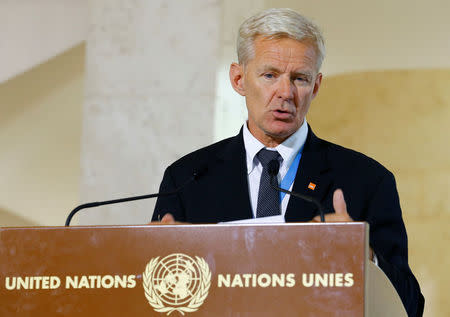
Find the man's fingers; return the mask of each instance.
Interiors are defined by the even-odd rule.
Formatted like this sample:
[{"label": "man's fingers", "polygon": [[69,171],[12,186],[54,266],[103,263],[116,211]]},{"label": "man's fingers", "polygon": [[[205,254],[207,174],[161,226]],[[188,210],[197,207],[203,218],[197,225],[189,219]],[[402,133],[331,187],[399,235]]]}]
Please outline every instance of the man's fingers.
[{"label": "man's fingers", "polygon": [[333,195],[333,206],[336,214],[347,214],[347,209],[344,197],[343,192],[341,189],[336,189]]},{"label": "man's fingers", "polygon": [[[343,192],[341,189],[337,189],[333,194],[333,207],[335,211],[335,213],[330,213],[325,215],[325,222],[350,222],[354,220],[348,215],[346,204],[344,197]],[[316,216],[310,221],[313,222],[321,222],[320,217],[321,216]]]},{"label": "man's fingers", "polygon": [[[341,214],[331,213],[325,215],[325,222],[350,222],[352,221],[351,217],[347,214]],[[321,221],[320,216],[315,216],[310,222],[320,223]]]},{"label": "man's fingers", "polygon": [[177,222],[173,216],[172,214],[168,213],[164,215],[160,221],[154,221],[149,223],[149,225],[184,225],[189,223],[187,223]]},{"label": "man's fingers", "polygon": [[175,220],[173,216],[171,215],[173,214],[168,213],[164,215],[160,222],[164,224],[174,224],[175,222]]}]

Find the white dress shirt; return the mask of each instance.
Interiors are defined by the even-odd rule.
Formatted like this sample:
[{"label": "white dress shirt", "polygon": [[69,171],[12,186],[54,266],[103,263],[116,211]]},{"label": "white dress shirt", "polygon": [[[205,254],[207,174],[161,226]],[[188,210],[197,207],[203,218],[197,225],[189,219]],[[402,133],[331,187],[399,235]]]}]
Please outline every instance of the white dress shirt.
[{"label": "white dress shirt", "polygon": [[[260,180],[262,172],[262,165],[259,161],[256,155],[261,149],[266,147],[249,132],[247,125],[245,122],[243,129],[243,136],[246,153],[246,159],[247,165],[249,190],[253,217],[256,218],[256,214],[259,188]],[[266,148],[271,150],[276,150],[281,156],[283,160],[280,163],[280,169],[278,175],[278,182],[280,183],[285,176],[297,154],[300,149],[302,149],[306,141],[308,130],[306,119],[306,117],[301,127],[292,135],[281,144],[274,148]],[[286,194],[281,203],[281,213],[284,219],[290,195]],[[378,267],[378,260],[376,255],[374,252],[372,260]],[[293,183],[288,190],[292,191]]]},{"label": "white dress shirt", "polygon": [[[248,131],[247,123],[244,124],[243,131],[243,137],[246,153],[246,157],[248,176],[248,182],[251,205],[254,219],[256,218],[256,214],[259,188],[262,171],[262,165],[259,161],[256,155],[261,149],[266,148],[269,150],[276,150],[282,158],[282,162],[280,162],[280,168],[278,176],[278,182],[280,183],[287,173],[299,150],[302,149],[306,141],[308,129],[306,117],[301,127],[292,135],[282,143],[274,148],[267,148]],[[286,211],[290,196],[289,194],[286,194],[281,203],[281,213],[284,217]],[[289,189],[292,190],[292,183]]]}]

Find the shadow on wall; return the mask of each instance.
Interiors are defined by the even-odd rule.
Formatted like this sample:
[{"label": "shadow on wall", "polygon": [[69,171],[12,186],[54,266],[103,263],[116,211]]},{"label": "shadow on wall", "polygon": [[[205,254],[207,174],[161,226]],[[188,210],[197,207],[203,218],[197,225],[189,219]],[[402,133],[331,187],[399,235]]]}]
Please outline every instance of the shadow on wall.
[{"label": "shadow on wall", "polygon": [[450,278],[447,271],[450,266],[450,256],[448,252],[450,213],[450,149],[448,142],[450,129],[450,69],[438,69],[436,70],[415,70],[383,71],[345,74],[324,78],[320,93],[312,105],[308,117],[308,121],[318,136],[356,150],[373,157],[393,172],[396,177],[404,218],[409,238],[410,265],[421,285],[426,301],[425,316],[450,316],[450,304],[447,299],[447,295],[450,290]]},{"label": "shadow on wall", "polygon": [[0,227],[13,227],[32,226],[36,226],[37,224],[29,220],[23,218],[6,210],[0,208]]},{"label": "shadow on wall", "polygon": [[84,64],[85,44],[82,43],[55,57],[33,68],[28,71],[0,84],[0,108],[1,112],[0,121],[0,125],[13,121],[16,117],[29,110],[29,108],[43,102],[48,102],[49,96],[56,92],[61,91],[71,82],[78,78],[84,76]]},{"label": "shadow on wall", "polygon": [[0,206],[20,219],[27,219],[31,222],[42,225],[63,225],[66,215],[64,211],[79,203],[80,144],[85,62],[85,45],[81,44],[64,53],[0,85]]}]

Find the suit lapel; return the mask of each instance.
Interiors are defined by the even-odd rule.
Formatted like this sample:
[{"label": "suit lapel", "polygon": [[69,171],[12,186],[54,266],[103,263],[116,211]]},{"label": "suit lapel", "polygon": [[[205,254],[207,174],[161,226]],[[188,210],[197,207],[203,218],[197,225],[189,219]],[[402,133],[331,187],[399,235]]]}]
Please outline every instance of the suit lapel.
[{"label": "suit lapel", "polygon": [[[222,180],[222,188],[226,194],[222,193],[216,197],[216,211],[219,221],[228,221],[252,218],[253,216],[250,202],[245,149],[243,139],[242,128],[240,133],[232,139],[223,150],[217,153],[218,161],[218,179]],[[332,184],[332,180],[329,171],[330,170],[326,154],[326,143],[315,136],[309,126],[308,136],[303,151],[293,186],[293,191],[301,194],[311,196],[323,203],[328,194]],[[300,222],[309,221],[318,214],[317,208],[312,204],[295,197],[290,197],[285,216],[286,222]]]},{"label": "suit lapel", "polygon": [[[329,191],[332,182],[329,171],[329,165],[327,161],[326,150],[326,143],[315,136],[308,125],[309,130],[308,135],[302,154],[292,191],[313,197],[323,204],[324,199]],[[317,208],[313,204],[292,196],[291,195],[287,208],[285,216],[286,222],[301,222],[308,221],[318,214]]]},{"label": "suit lapel", "polygon": [[229,144],[222,151],[218,153],[219,163],[219,168],[223,185],[222,187],[226,194],[221,193],[220,198],[220,206],[218,206],[220,213],[219,217],[220,221],[228,221],[252,218],[253,215],[250,203],[248,181],[247,174],[246,155],[243,139],[243,133],[241,129],[239,134],[231,140]]}]

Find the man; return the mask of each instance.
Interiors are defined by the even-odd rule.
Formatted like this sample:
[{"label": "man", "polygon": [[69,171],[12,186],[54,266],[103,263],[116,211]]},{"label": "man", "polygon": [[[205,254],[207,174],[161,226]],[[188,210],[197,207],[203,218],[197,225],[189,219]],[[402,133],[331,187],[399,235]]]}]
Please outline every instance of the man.
[{"label": "man", "polygon": [[400,296],[409,316],[422,316],[424,300],[417,282],[409,268],[407,256],[407,239],[402,217],[394,178],[392,174],[377,162],[361,154],[317,138],[308,125],[305,117],[312,101],[319,91],[323,74],[319,72],[324,56],[324,42],[318,27],[304,17],[289,9],[270,9],[248,19],[240,27],[237,47],[239,64],[233,63],[230,68],[230,80],[235,91],[245,97],[248,114],[248,120],[238,135],[189,154],[177,161],[167,168],[160,188],[161,192],[171,191],[181,185],[192,176],[194,170],[200,171],[200,177],[175,197],[158,199],[152,219],[167,222],[214,223],[269,216],[282,215],[286,222],[319,221],[316,208],[309,203],[286,195],[281,196],[269,186],[269,161],[277,161],[280,166],[278,178],[283,188],[314,197],[326,207],[326,221],[367,221],[370,225],[370,245],[375,255],[375,260],[391,280]]}]

